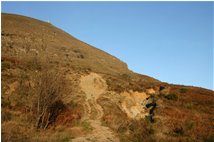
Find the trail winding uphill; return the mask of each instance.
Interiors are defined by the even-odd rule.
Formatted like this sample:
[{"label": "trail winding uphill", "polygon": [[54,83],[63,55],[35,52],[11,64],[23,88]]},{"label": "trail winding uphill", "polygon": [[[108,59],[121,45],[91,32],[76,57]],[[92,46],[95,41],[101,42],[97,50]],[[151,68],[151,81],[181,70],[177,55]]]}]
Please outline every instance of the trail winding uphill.
[{"label": "trail winding uphill", "polygon": [[97,120],[89,120],[88,123],[89,121],[93,129],[92,132],[87,135],[75,138],[76,139],[72,139],[72,142],[119,142],[119,138],[116,137],[113,133],[108,127],[104,126],[101,125],[101,121]]},{"label": "trail winding uphill", "polygon": [[[81,77],[80,82],[80,86],[83,92],[85,93],[86,97],[85,103],[84,106],[85,116],[83,119],[88,122],[89,122],[92,128],[93,128],[92,132],[86,135],[72,139],[72,142],[87,142],[91,141],[98,142],[119,142],[119,138],[114,135],[112,130],[109,128],[105,126],[102,126],[101,122],[101,118],[102,118],[104,113],[103,110],[102,106],[101,106],[97,103],[97,99],[99,98],[101,94],[105,93],[107,88],[107,85],[104,79],[99,75],[95,73],[90,73],[89,75],[83,76]],[[94,119],[92,119],[92,110],[95,110],[96,112]]]},{"label": "trail winding uphill", "polygon": [[83,76],[81,77],[80,82],[80,87],[85,94],[86,99],[85,101],[86,103],[84,104],[85,110],[86,119],[87,117],[91,118],[91,113],[93,108],[96,112],[96,118],[94,119],[101,119],[103,115],[103,110],[101,106],[97,103],[97,99],[99,98],[101,94],[105,93],[107,88],[107,85],[104,79],[99,75],[95,73],[90,73],[89,75]]}]

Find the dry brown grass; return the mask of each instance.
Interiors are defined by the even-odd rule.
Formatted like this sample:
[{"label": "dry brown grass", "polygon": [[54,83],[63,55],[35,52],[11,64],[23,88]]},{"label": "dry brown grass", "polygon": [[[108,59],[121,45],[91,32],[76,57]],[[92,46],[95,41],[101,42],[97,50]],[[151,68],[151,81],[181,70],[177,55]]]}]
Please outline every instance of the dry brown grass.
[{"label": "dry brown grass", "polygon": [[171,85],[170,94],[172,93],[177,95],[179,100],[175,101],[162,98],[161,98],[163,102],[161,107],[158,107],[157,115],[165,118],[160,121],[164,124],[161,126],[167,128],[167,136],[173,138],[171,139],[177,140],[181,139],[183,141],[204,141],[207,137],[211,137],[211,136],[214,131],[214,123],[212,122],[213,116],[212,114],[214,101],[214,97],[212,91],[207,90],[205,89],[189,87],[185,87],[185,91],[183,91],[184,86],[181,86]]},{"label": "dry brown grass", "polygon": [[104,111],[104,115],[102,119],[103,119],[105,125],[106,123],[108,126],[116,131],[118,131],[118,130],[120,126],[121,125],[128,119],[125,113],[113,102],[112,102],[108,99],[104,98],[100,98],[99,100],[98,98],[98,103],[102,106]]},{"label": "dry brown grass", "polygon": [[[95,72],[104,76],[107,82],[109,90],[119,93],[128,90],[138,91],[141,92],[148,88],[157,88],[160,92],[160,88],[170,87],[169,93],[164,97],[161,93],[157,95],[157,107],[155,111],[155,124],[150,124],[143,120],[139,121],[133,121],[122,111],[118,105],[119,102],[113,102],[109,99],[101,98],[97,101],[104,108],[103,125],[109,126],[121,137],[121,141],[152,141],[168,142],[187,141],[212,141],[214,129],[213,115],[214,109],[214,91],[199,88],[166,84],[147,76],[134,73],[128,70],[127,65],[118,59],[104,52],[74,38],[68,34],[48,23],[33,19],[21,16],[6,14],[2,14],[2,76],[2,131],[3,141],[67,141],[71,139],[73,135],[69,128],[75,126],[75,123],[82,117],[83,109],[81,105],[85,98],[78,96],[82,93],[78,90],[78,81],[81,75],[91,72]],[[65,105],[65,109],[60,109],[60,113],[53,113],[56,114],[54,123],[50,124],[47,130],[35,130],[36,111],[34,95],[41,91],[41,89],[51,92],[51,90],[58,93],[53,96],[63,93],[66,98],[53,97],[54,99],[44,108],[50,108],[56,106],[52,108],[58,108],[58,106]],[[60,73],[60,77],[56,74],[51,77],[46,75],[42,77],[49,82],[36,87],[35,74],[42,73],[44,67]],[[54,77],[64,78],[67,76],[75,78],[70,81],[69,88],[72,90],[61,91],[59,84],[63,85],[62,80],[58,82]],[[49,99],[41,95],[46,103]],[[72,105],[71,101],[78,105]],[[72,97],[73,93],[77,97]],[[58,101],[63,101],[60,103],[55,103]],[[44,115],[47,121],[47,115]],[[162,135],[158,135],[160,131]]]}]

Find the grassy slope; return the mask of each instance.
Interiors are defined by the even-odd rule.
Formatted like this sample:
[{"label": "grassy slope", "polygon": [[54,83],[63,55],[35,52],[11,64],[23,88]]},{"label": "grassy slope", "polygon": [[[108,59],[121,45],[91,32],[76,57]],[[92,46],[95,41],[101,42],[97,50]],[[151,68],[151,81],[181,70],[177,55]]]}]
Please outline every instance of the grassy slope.
[{"label": "grassy slope", "polygon": [[[16,15],[6,14],[2,14],[2,27],[3,39],[8,39],[6,40],[8,43],[12,42],[13,49],[6,51],[2,47],[2,55],[6,57],[8,53],[11,56],[15,56],[13,51],[15,50],[17,55],[23,54],[19,50],[21,47],[24,51],[28,49],[26,48],[35,49],[39,52],[39,56],[43,53],[47,54],[51,60],[58,61],[62,65],[69,65],[73,67],[86,68],[90,69],[94,71],[112,74],[124,73],[128,72],[127,65],[118,59],[102,51],[83,42],[78,40],[71,36],[67,33],[55,27],[49,23],[44,22],[34,19]],[[44,50],[41,49],[41,46],[45,46],[46,46]],[[3,47],[7,44],[3,41]]]},{"label": "grassy slope", "polygon": [[[163,93],[157,96],[157,100],[158,106],[155,112],[157,118],[155,124],[142,124],[138,122],[131,122],[132,126],[141,128],[141,125],[146,125],[147,129],[141,129],[134,131],[133,137],[140,137],[143,133],[161,140],[162,138],[159,134],[164,135],[165,141],[183,141],[187,140],[192,141],[204,141],[208,139],[212,139],[212,135],[214,131],[213,115],[214,109],[214,96],[212,91],[201,88],[172,85],[161,82],[148,76],[136,74],[128,70],[127,65],[118,59],[100,50],[74,38],[68,34],[48,23],[34,19],[16,15],[6,14],[2,14],[2,88],[2,107],[3,119],[2,123],[3,131],[3,135],[11,136],[10,140],[13,139],[12,136],[17,137],[21,136],[21,139],[27,139],[27,135],[32,133],[29,128],[32,124],[29,121],[30,114],[19,116],[27,111],[22,108],[23,101],[18,94],[17,91],[20,80],[27,78],[30,80],[40,64],[32,59],[48,60],[48,62],[54,69],[62,70],[66,74],[70,74],[73,79],[72,85],[78,84],[77,80],[80,75],[92,71],[103,75],[106,80],[110,90],[120,92],[127,90],[143,91],[147,88],[159,88],[160,86],[169,87],[170,91],[166,94]],[[61,124],[73,119],[70,114],[80,115],[81,107],[77,107],[70,112],[70,110],[66,110],[62,120],[57,123]],[[101,100],[105,104],[104,108],[107,113],[118,109],[117,105],[107,101]],[[116,122],[118,123],[128,118],[119,111],[112,113],[116,116],[115,119],[121,116]],[[61,131],[53,135],[57,137],[64,134],[67,139],[67,133],[65,127],[65,133],[61,134]],[[78,93],[78,88],[72,88],[75,93]],[[27,132],[22,135],[16,131]],[[170,94],[173,97],[165,97]],[[75,106],[77,105],[71,102],[71,105]],[[45,137],[54,133],[52,132]],[[58,139],[65,139],[63,137]]]}]

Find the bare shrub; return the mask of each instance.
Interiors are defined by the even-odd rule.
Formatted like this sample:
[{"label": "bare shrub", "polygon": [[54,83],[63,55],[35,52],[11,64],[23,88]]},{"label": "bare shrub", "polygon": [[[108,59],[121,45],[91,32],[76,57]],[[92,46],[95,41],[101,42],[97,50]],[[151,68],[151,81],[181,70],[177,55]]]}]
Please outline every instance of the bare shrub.
[{"label": "bare shrub", "polygon": [[57,116],[60,112],[65,106],[62,101],[63,93],[64,95],[66,88],[65,90],[66,83],[63,76],[62,76],[60,72],[58,72],[55,70],[50,70],[46,69],[44,69],[36,75],[35,80],[35,85],[34,90],[35,90],[33,102],[33,105],[36,110],[36,119],[37,117],[36,127],[46,129],[48,126],[50,124],[55,120]]}]

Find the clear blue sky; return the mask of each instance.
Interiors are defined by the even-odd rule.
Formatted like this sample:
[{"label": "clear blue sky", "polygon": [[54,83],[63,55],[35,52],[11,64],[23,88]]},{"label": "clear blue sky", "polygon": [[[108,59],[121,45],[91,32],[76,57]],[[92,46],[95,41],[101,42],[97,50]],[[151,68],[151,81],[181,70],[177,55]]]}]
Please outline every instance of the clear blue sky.
[{"label": "clear blue sky", "polygon": [[162,81],[177,84],[190,85],[213,89],[213,53],[213,17],[214,13],[213,8],[213,2],[2,2],[2,12],[19,14],[28,16],[43,20],[48,21],[79,39],[105,51],[117,57],[127,63],[130,69],[136,72],[154,77]]}]

